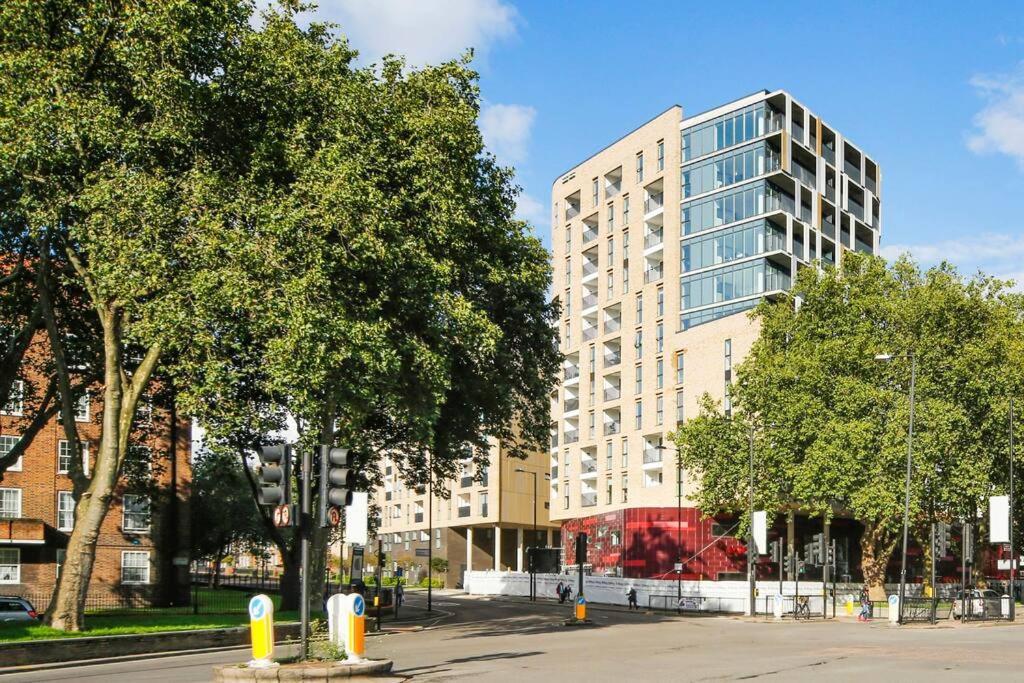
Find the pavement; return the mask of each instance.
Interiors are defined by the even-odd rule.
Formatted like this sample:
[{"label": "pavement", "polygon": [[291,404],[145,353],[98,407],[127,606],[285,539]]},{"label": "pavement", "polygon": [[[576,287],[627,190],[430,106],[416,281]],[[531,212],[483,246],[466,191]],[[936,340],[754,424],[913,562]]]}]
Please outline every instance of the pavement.
[{"label": "pavement", "polygon": [[[592,627],[568,628],[563,625],[572,607],[545,600],[533,604],[524,599],[470,597],[459,592],[437,590],[432,604],[439,615],[419,620],[417,630],[390,633],[366,639],[369,657],[394,659],[393,677],[377,681],[514,681],[541,680],[601,682],[646,681],[787,680],[855,679],[888,681],[967,680],[994,677],[1014,680],[1024,676],[1024,625],[961,625],[946,622],[936,626],[893,627],[883,620],[865,624],[846,619],[798,622],[723,616],[682,616],[630,611],[620,607],[588,606]],[[231,650],[0,675],[0,681],[97,681],[158,683],[209,680],[213,664],[246,661],[246,650]],[[407,601],[417,612],[425,607],[426,593],[408,592]]]}]

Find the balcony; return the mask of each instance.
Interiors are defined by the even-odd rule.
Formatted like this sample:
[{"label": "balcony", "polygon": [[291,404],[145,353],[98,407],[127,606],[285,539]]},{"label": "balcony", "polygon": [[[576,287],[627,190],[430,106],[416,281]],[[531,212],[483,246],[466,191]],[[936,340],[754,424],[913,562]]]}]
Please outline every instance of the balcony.
[{"label": "balcony", "polygon": [[472,476],[467,476],[463,475],[460,479],[460,487],[464,488],[472,486],[473,482]]},{"label": "balcony", "polygon": [[597,505],[597,495],[596,491],[591,493],[585,493],[581,494],[581,507],[592,507]]},{"label": "balcony", "polygon": [[583,296],[582,301],[583,309],[585,310],[597,306],[598,302],[598,298],[597,294],[589,294]]},{"label": "balcony", "polygon": [[552,465],[550,471],[550,478],[553,480],[557,479],[558,475],[559,469],[558,465]]},{"label": "balcony", "polygon": [[603,432],[605,436],[619,434],[621,429],[619,422],[606,422],[604,426]]},{"label": "balcony", "polygon": [[872,176],[868,175],[865,179],[865,187],[869,190],[874,194],[877,194],[877,187],[876,180]]},{"label": "balcony", "polygon": [[579,377],[579,368],[576,366],[572,366],[564,368],[563,373],[564,380],[568,381]]},{"label": "balcony", "polygon": [[619,365],[621,362],[621,352],[615,352],[613,353],[604,353],[604,367],[607,368]]},{"label": "balcony", "polygon": [[827,144],[823,144],[822,149],[822,156],[830,165],[835,166],[835,153],[834,149]]},{"label": "balcony", "polygon": [[573,430],[571,431],[564,431],[564,443],[567,445],[579,442],[579,430]]},{"label": "balcony", "polygon": [[471,508],[468,506],[460,506],[458,509],[458,517],[462,518],[470,516],[471,512]]},{"label": "balcony", "polygon": [[661,280],[664,274],[664,270],[662,266],[646,269],[644,273],[644,282],[647,284]]},{"label": "balcony", "polygon": [[663,461],[663,450],[656,448],[645,448],[643,455],[643,464],[660,463]]},{"label": "balcony", "polygon": [[794,161],[791,167],[793,175],[803,184],[812,189],[816,188],[816,178],[814,172],[802,165]]},{"label": "balcony", "polygon": [[849,211],[856,217],[863,222],[865,213],[863,205],[851,198],[848,198],[848,203]]},{"label": "balcony", "polygon": [[604,334],[612,333],[621,329],[621,317],[614,317],[605,319],[604,324]]},{"label": "balcony", "polygon": [[598,270],[597,264],[588,261],[584,261],[582,268],[582,273],[584,277],[589,275],[596,274]]},{"label": "balcony", "polygon": [[582,341],[588,341],[596,338],[597,334],[597,327],[587,327],[582,332]]},{"label": "balcony", "polygon": [[553,449],[557,448],[559,444],[559,438],[557,433],[551,434],[550,439],[550,447]]},{"label": "balcony", "polygon": [[617,387],[612,387],[604,389],[603,394],[603,400],[608,401],[616,400],[620,398],[620,389]]},{"label": "balcony", "polygon": [[860,167],[852,163],[848,160],[844,160],[844,171],[852,180],[858,184],[860,184],[861,180]]},{"label": "balcony", "polygon": [[785,119],[784,115],[780,112],[775,112],[768,115],[766,120],[767,132],[769,133],[773,133],[784,129]]},{"label": "balcony", "polygon": [[424,513],[420,512],[414,514],[414,522],[417,523],[422,523],[424,518]]},{"label": "balcony", "polygon": [[825,190],[825,195],[826,199],[835,202],[835,189],[834,185],[826,183]]},{"label": "balcony", "polygon": [[644,245],[645,249],[648,249],[659,246],[663,244],[663,230],[658,230],[650,233],[644,238]]},{"label": "balcony", "polygon": [[568,412],[577,411],[579,408],[579,398],[572,398],[564,400],[563,408],[564,412]]},{"label": "balcony", "polygon": [[597,472],[597,465],[596,460],[592,459],[582,459],[581,462],[581,474],[588,474]]},{"label": "balcony", "polygon": [[646,197],[644,201],[644,210],[645,214],[650,214],[663,208],[664,204],[664,200],[663,193],[659,193],[657,194],[652,194]]}]

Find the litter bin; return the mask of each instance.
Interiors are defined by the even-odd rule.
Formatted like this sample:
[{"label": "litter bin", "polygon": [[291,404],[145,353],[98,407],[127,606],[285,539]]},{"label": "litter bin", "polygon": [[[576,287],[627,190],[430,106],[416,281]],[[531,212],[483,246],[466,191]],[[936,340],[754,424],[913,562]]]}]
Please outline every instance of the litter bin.
[{"label": "litter bin", "polygon": [[1006,594],[1001,595],[1001,616],[1008,619],[1010,612],[1010,596]]}]

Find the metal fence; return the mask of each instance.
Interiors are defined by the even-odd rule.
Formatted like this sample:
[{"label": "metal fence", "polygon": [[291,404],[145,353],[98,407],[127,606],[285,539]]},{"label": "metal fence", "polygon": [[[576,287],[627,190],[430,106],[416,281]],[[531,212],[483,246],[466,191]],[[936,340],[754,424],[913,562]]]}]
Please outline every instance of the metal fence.
[{"label": "metal fence", "polygon": [[268,576],[234,574],[217,576],[209,572],[192,572],[191,577],[191,583],[218,588],[229,588],[262,592],[276,592],[280,590],[280,579]]},{"label": "metal fence", "polygon": [[[783,619],[824,619],[826,615],[826,610],[831,608],[831,599],[824,603],[821,595],[794,595],[781,595],[782,608],[781,613]],[[775,606],[778,596],[777,594],[763,596],[764,598],[755,603],[758,607],[757,613],[762,614],[766,617],[775,617]]]}]

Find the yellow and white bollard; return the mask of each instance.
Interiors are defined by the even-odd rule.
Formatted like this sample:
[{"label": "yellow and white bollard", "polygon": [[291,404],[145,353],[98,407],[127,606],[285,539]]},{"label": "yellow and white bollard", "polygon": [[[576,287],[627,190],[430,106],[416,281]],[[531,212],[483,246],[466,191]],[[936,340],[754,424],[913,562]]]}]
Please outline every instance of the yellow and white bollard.
[{"label": "yellow and white bollard", "polygon": [[278,665],[273,661],[274,649],[274,608],[272,600],[266,595],[261,594],[255,596],[250,600],[248,609],[250,618],[252,657],[248,667],[255,668],[268,668]]},{"label": "yellow and white bollard", "polygon": [[328,615],[329,637],[331,642],[345,651],[349,661],[357,662],[365,659],[365,602],[362,596],[358,594],[345,595],[337,594],[328,599]]},{"label": "yellow and white bollard", "polygon": [[581,595],[576,599],[575,612],[575,618],[580,621],[584,621],[586,618],[586,599]]}]

